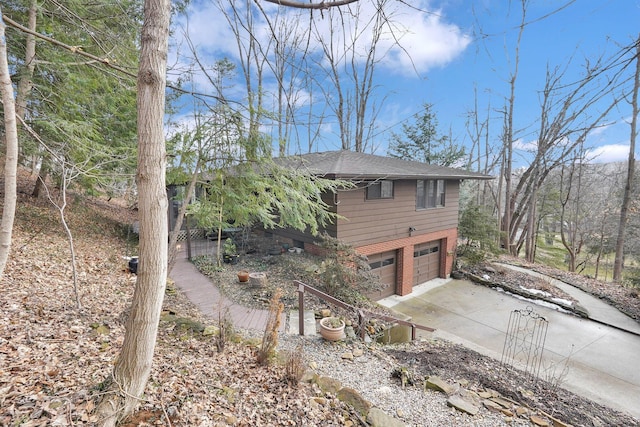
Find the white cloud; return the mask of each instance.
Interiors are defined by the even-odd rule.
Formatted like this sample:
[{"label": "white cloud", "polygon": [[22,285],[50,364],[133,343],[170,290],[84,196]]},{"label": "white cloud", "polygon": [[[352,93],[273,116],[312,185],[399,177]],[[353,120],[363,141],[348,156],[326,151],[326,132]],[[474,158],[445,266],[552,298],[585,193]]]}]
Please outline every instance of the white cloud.
[{"label": "white cloud", "polygon": [[[471,42],[471,37],[455,24],[447,22],[442,10],[432,10],[427,1],[415,2],[409,7],[404,2],[386,1],[384,5],[388,21],[378,44],[377,58],[381,60],[381,64],[397,73],[415,75],[415,71],[422,74],[434,67],[444,66],[457,58]],[[235,37],[226,18],[214,1],[193,1],[189,9],[188,18],[182,17],[177,20],[175,36],[180,40],[186,31],[192,43],[204,56],[227,57],[237,61],[239,56]],[[358,2],[348,8],[341,9],[344,27],[331,22],[330,16],[340,14],[336,8],[323,13],[313,12],[313,25],[319,36],[327,41],[332,34],[335,39],[341,39],[345,29],[349,32],[348,40],[355,40],[356,56],[364,58],[370,46],[373,23],[376,11],[376,2]],[[266,10],[270,15],[270,23],[277,31],[279,27],[278,21],[285,19],[295,22],[298,31],[309,31],[309,12],[268,6]],[[253,29],[255,39],[265,48],[272,40],[271,27],[261,16],[254,15]],[[311,49],[320,52],[320,44],[311,40]],[[243,15],[242,4],[234,1],[234,5]],[[340,57],[346,52],[337,52]]]},{"label": "white cloud", "polygon": [[538,144],[537,140],[524,141],[523,139],[518,139],[514,141],[513,145],[513,149],[516,150],[520,150],[528,152],[536,152],[538,148]]},{"label": "white cloud", "polygon": [[587,158],[590,163],[607,163],[625,161],[628,159],[629,153],[629,145],[619,144],[610,144],[590,149],[587,153]]},{"label": "white cloud", "polygon": [[406,29],[406,33],[400,36],[400,47],[396,46],[392,49],[385,65],[392,67],[403,74],[409,74],[414,73],[414,68],[419,73],[424,73],[432,68],[444,66],[456,59],[467,47],[472,41],[471,37],[459,27],[446,21],[441,11],[435,11],[431,13],[419,13],[409,10],[403,17],[402,21]]}]

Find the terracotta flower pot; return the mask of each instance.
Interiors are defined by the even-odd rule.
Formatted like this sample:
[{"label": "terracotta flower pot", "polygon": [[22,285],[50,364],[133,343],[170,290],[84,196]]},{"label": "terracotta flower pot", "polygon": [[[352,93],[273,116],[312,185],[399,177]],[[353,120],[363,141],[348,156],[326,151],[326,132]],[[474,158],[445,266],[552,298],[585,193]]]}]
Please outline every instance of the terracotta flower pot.
[{"label": "terracotta flower pot", "polygon": [[247,271],[239,271],[237,274],[239,282],[248,282],[250,273]]},{"label": "terracotta flower pot", "polygon": [[325,339],[331,341],[338,341],[344,339],[345,335],[344,333],[345,323],[342,319],[335,317],[326,317],[321,319],[319,323],[320,327],[320,335]]}]

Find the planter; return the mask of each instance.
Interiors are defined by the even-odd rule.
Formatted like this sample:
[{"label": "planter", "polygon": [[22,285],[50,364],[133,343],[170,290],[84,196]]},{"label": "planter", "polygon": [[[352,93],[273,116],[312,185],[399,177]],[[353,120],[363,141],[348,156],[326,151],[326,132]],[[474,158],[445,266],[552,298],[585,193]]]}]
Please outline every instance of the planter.
[{"label": "planter", "polygon": [[243,282],[248,282],[249,280],[250,273],[247,271],[239,271],[237,274],[239,282],[245,283]]},{"label": "planter", "polygon": [[224,256],[223,254],[223,262],[226,263],[234,265],[237,264],[239,257],[239,255],[229,255],[225,254]]},{"label": "planter", "polygon": [[326,317],[321,319],[319,323],[320,329],[320,335],[325,339],[331,341],[338,341],[344,339],[345,335],[344,333],[345,323],[342,319],[335,317]]},{"label": "planter", "polygon": [[254,272],[249,274],[249,282],[250,286],[257,287],[265,287],[267,284],[267,277],[266,273],[262,272]]}]

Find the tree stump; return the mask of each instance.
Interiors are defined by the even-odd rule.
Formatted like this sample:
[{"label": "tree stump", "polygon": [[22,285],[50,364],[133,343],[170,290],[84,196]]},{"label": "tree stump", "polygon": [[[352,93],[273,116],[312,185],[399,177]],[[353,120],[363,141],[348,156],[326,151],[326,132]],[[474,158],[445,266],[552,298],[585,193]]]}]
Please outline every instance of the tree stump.
[{"label": "tree stump", "polygon": [[267,278],[266,273],[262,272],[253,272],[249,274],[249,285],[252,286],[259,287],[263,287],[267,285]]}]

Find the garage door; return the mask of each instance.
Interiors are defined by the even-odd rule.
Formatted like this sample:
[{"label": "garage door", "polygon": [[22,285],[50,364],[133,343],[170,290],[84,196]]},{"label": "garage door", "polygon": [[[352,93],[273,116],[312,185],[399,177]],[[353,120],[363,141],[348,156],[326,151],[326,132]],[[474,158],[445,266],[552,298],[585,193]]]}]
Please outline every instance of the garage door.
[{"label": "garage door", "polygon": [[414,246],[414,273],[413,286],[417,285],[438,277],[440,274],[440,241],[434,241]]},{"label": "garage door", "polygon": [[372,270],[372,272],[379,276],[383,288],[369,295],[371,299],[376,300],[396,294],[396,252],[393,251],[371,255],[368,256],[369,264]]}]

